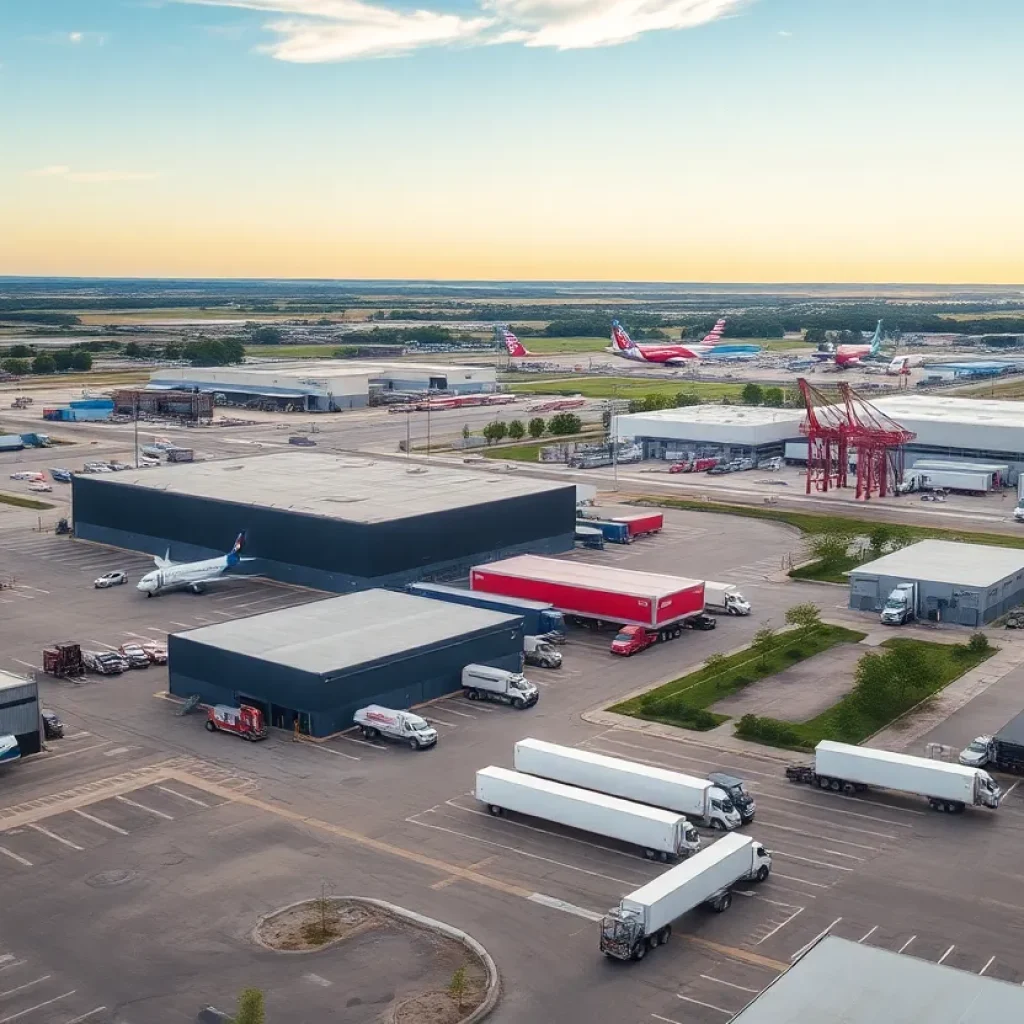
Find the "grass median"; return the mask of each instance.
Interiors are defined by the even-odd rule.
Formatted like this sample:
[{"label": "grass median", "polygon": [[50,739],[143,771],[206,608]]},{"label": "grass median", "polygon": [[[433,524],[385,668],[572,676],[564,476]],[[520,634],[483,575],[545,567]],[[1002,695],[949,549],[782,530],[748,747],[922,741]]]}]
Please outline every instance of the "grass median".
[{"label": "grass median", "polygon": [[9,505],[37,510],[45,510],[55,508],[53,504],[17,495],[0,493],[0,503]]},{"label": "grass median", "polygon": [[842,643],[858,643],[866,634],[835,625],[823,624],[807,632],[790,632],[779,634],[770,650],[758,652],[748,648],[727,657],[713,658],[699,669],[642,695],[614,705],[608,710],[640,719],[705,731],[727,721],[729,717],[708,711],[708,707],[758,681],[773,675]]}]

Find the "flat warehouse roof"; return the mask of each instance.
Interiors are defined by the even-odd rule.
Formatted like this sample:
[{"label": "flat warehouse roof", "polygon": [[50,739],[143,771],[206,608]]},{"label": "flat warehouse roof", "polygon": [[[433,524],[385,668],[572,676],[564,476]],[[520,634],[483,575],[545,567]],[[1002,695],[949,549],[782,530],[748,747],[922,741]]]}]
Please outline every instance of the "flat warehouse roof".
[{"label": "flat warehouse roof", "polygon": [[918,580],[980,588],[988,588],[1024,570],[1024,551],[1001,547],[935,540],[924,540],[891,553],[848,572],[849,576],[877,576],[902,577],[909,581]]},{"label": "flat warehouse roof", "polygon": [[203,627],[178,634],[187,640],[315,674],[339,673],[358,666],[401,655],[479,631],[507,626],[511,629],[519,622],[516,616],[384,590],[371,590]]},{"label": "flat warehouse roof", "polygon": [[[164,466],[91,478],[103,484],[126,484],[168,493],[284,510],[359,523],[379,523],[526,496],[573,490],[573,484],[550,482],[523,476],[470,471],[439,465],[409,467],[403,462],[349,458],[304,451],[292,451],[227,460]],[[553,533],[571,529],[564,524],[553,524]]]},{"label": "flat warehouse roof", "polygon": [[944,395],[904,395],[879,398],[872,401],[874,405],[900,424],[905,420],[918,421],[929,421],[951,425],[962,423],[974,426],[998,426],[1024,429],[1024,403],[1007,400],[960,398]]},{"label": "flat warehouse roof", "polygon": [[556,559],[530,555],[523,555],[474,567],[474,572],[492,572],[518,577],[592,588],[610,587],[619,592],[633,593],[645,597],[665,597],[691,587],[702,586],[702,581],[641,571],[592,564],[580,561]]},{"label": "flat warehouse roof", "polygon": [[829,935],[812,948],[733,1019],[733,1024],[880,1024],[991,1024],[996,1021],[1019,1021],[1024,1019],[1024,990],[1018,985]]}]

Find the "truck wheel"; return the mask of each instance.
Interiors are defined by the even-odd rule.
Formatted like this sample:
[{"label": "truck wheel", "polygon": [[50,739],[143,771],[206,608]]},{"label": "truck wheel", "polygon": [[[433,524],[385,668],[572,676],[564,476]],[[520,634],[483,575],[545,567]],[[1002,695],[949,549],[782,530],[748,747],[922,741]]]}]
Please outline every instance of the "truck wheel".
[{"label": "truck wheel", "polygon": [[958,802],[953,802],[951,813],[960,814],[964,812],[965,808],[965,804]]},{"label": "truck wheel", "polygon": [[718,819],[712,819],[710,823],[710,828],[715,831],[724,830],[724,824]]},{"label": "truck wheel", "polygon": [[666,925],[661,931],[661,944],[663,945],[668,942],[671,936],[672,932],[672,925]]},{"label": "truck wheel", "polygon": [[827,790],[830,785],[830,779],[823,777],[818,777],[818,784],[820,789]]},{"label": "truck wheel", "polygon": [[206,729],[212,732],[216,731],[216,726],[213,721],[208,720],[205,724]]},{"label": "truck wheel", "polygon": [[478,699],[478,694],[476,690],[472,689],[464,689],[464,695],[467,699],[474,700]]},{"label": "truck wheel", "polygon": [[836,779],[832,779],[829,783],[829,788],[833,791],[838,791],[842,788],[842,784],[840,780]]},{"label": "truck wheel", "polygon": [[410,748],[414,750],[419,750],[420,746],[419,742],[415,739],[410,739],[409,744]]},{"label": "truck wheel", "polygon": [[640,940],[634,948],[632,952],[632,959],[635,961],[640,961],[646,956],[647,950],[646,940]]},{"label": "truck wheel", "polygon": [[731,905],[732,901],[731,893],[727,893],[720,898],[717,902],[714,908],[716,912],[721,913],[725,912]]},{"label": "truck wheel", "polygon": [[769,877],[769,869],[766,865],[762,865],[758,870],[756,874],[756,880],[759,882],[763,882]]},{"label": "truck wheel", "polygon": [[656,859],[657,853],[653,849],[645,848],[644,853],[645,857],[651,860]]},{"label": "truck wheel", "polygon": [[929,804],[930,808],[934,810],[939,811],[943,810],[943,806],[942,802],[938,800],[933,798],[929,798]]},{"label": "truck wheel", "polygon": [[520,698],[514,698],[511,703],[513,707],[517,710],[521,710],[525,708],[525,701]]},{"label": "truck wheel", "polygon": [[500,806],[491,804],[488,807],[489,812],[494,816],[501,816],[502,812],[502,808]]},{"label": "truck wheel", "polygon": [[843,784],[842,789],[845,794],[850,795],[854,794],[856,791],[856,787],[853,783],[847,782]]},{"label": "truck wheel", "polygon": [[669,854],[665,851],[660,851],[658,855],[658,859],[663,862],[667,862],[669,859]]},{"label": "truck wheel", "polygon": [[679,638],[682,634],[682,630],[679,626],[673,630],[672,635],[673,638]]}]

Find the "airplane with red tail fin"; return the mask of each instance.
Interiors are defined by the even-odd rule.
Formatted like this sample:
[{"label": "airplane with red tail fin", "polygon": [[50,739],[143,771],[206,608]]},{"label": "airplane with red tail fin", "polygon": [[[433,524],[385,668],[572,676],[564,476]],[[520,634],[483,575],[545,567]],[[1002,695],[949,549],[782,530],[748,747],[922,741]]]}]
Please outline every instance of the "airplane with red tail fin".
[{"label": "airplane with red tail fin", "polygon": [[726,320],[721,318],[699,344],[674,343],[639,345],[635,344],[617,319],[613,321],[611,338],[613,351],[621,357],[644,363],[673,366],[684,365],[692,360],[726,358],[752,358],[762,350],[756,345],[731,345],[722,343]]},{"label": "airplane with red tail fin", "polygon": [[508,355],[513,358],[527,357],[532,355],[509,328],[504,326],[497,326],[496,332],[501,342],[505,345]]}]

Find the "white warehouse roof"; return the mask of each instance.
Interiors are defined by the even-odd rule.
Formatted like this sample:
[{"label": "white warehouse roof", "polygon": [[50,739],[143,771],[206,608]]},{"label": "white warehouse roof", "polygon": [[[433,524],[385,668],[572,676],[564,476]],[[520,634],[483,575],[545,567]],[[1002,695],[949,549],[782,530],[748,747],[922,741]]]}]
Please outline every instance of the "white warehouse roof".
[{"label": "white warehouse roof", "polygon": [[1024,550],[937,540],[923,540],[851,570],[847,575],[900,577],[909,581],[917,580],[987,589],[1024,571]]},{"label": "white warehouse roof", "polygon": [[773,408],[714,405],[704,405],[617,416],[615,422],[618,435],[627,438],[644,437],[660,439],[746,445],[755,445],[791,439],[799,436],[799,428],[804,416],[803,409],[777,409]]}]

